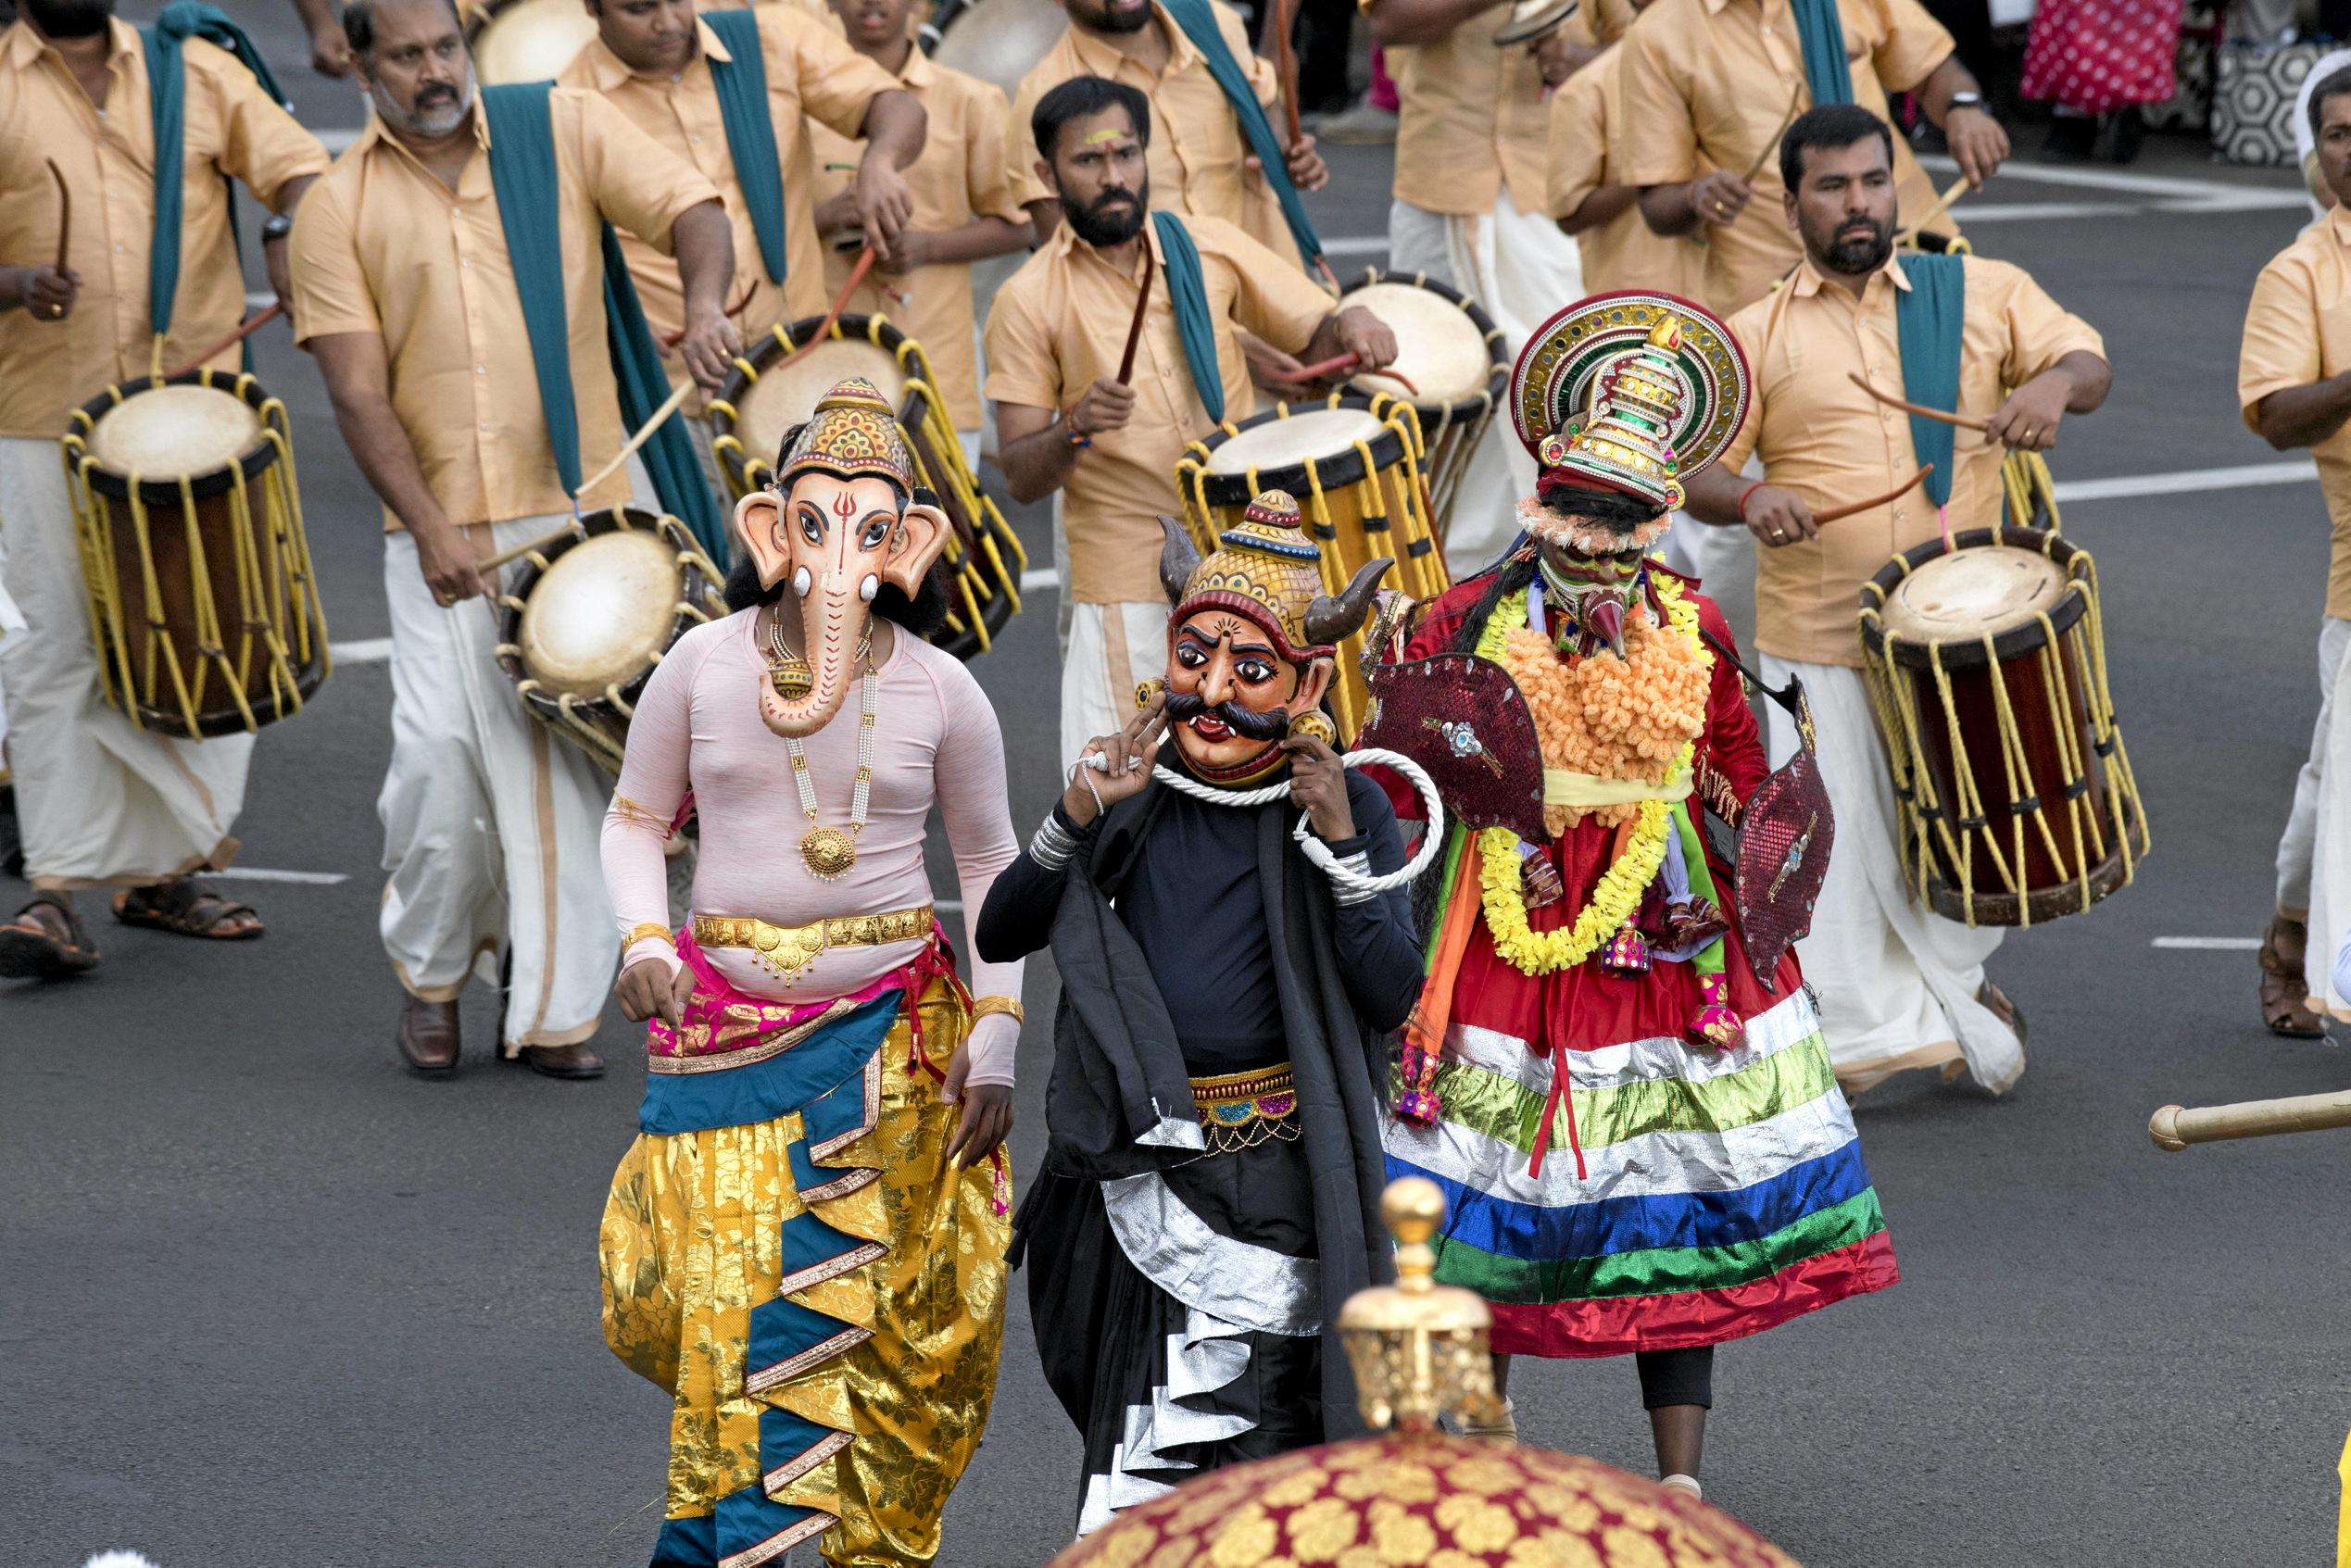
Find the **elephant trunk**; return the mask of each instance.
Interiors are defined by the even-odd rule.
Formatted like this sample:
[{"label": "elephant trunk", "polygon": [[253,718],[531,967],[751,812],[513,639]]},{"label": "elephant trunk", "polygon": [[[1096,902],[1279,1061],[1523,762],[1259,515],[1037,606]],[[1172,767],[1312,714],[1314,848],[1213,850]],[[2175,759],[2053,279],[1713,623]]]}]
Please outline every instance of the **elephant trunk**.
[{"label": "elephant trunk", "polygon": [[870,612],[867,602],[848,584],[828,576],[799,596],[803,654],[813,678],[806,696],[789,700],[775,692],[772,683],[761,686],[761,717],[772,731],[786,737],[803,738],[817,732],[833,720],[843,707]]}]

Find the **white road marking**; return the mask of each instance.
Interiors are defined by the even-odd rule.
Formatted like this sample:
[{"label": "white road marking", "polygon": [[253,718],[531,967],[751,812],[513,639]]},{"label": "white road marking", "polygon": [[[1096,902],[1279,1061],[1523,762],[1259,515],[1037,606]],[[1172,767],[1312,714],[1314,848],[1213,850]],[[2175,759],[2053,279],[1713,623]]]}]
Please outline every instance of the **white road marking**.
[{"label": "white road marking", "polygon": [[2093,501],[2212,491],[2229,488],[2316,483],[2318,471],[2310,459],[2291,459],[2270,462],[2058,483],[2055,488],[2059,506]]},{"label": "white road marking", "polygon": [[237,866],[233,866],[215,872],[207,873],[222,879],[276,883],[324,885],[339,884],[348,880],[346,873],[310,872]]},{"label": "white road marking", "polygon": [[2151,946],[2156,949],[2178,950],[2229,951],[2257,951],[2261,946],[2261,939],[2252,937],[2167,936],[2155,938]]},{"label": "white road marking", "polygon": [[1031,568],[1022,573],[1019,583],[1020,591],[1024,594],[1057,590],[1059,585],[1058,574],[1053,568]]},{"label": "white road marking", "polygon": [[1384,257],[1389,253],[1390,243],[1387,235],[1378,236],[1345,237],[1326,240],[1323,245],[1325,256],[1370,256]]},{"label": "white road marking", "polygon": [[[2002,165],[1990,189],[2007,180],[2155,196],[2236,202],[2257,201],[2268,207],[2305,206],[2307,198],[2294,186],[2133,173],[2068,165],[2052,165],[2012,160]],[[1956,174],[1958,166],[1948,156],[1937,155],[1919,158],[1921,166],[1941,175]],[[1965,223],[1970,195],[1955,204],[1955,214]]]},{"label": "white road marking", "polygon": [[388,661],[393,650],[392,639],[385,637],[329,644],[333,661],[339,664],[364,664]]}]

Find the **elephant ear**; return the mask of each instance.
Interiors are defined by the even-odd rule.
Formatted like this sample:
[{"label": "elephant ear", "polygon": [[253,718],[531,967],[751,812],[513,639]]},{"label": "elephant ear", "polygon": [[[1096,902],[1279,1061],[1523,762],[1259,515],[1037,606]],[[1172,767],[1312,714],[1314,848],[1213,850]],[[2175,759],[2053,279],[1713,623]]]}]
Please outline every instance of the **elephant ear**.
[{"label": "elephant ear", "polygon": [[791,548],[778,539],[781,500],[773,490],[763,487],[752,491],[737,502],[734,515],[734,530],[754,564],[762,591],[773,588],[792,569]]},{"label": "elephant ear", "polygon": [[880,576],[911,599],[918,595],[921,583],[944,549],[952,525],[946,514],[938,507],[919,501],[911,503],[902,515],[897,541],[892,546],[890,557]]}]

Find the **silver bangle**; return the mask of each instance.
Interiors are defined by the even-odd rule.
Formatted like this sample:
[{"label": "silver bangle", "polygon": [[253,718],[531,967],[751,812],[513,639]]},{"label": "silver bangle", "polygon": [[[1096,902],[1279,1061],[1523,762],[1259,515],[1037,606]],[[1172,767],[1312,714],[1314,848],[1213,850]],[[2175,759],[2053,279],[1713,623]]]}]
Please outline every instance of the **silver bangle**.
[{"label": "silver bangle", "polygon": [[1027,847],[1030,857],[1040,868],[1050,872],[1060,872],[1067,866],[1078,849],[1078,840],[1062,826],[1057,816],[1050,811]]}]

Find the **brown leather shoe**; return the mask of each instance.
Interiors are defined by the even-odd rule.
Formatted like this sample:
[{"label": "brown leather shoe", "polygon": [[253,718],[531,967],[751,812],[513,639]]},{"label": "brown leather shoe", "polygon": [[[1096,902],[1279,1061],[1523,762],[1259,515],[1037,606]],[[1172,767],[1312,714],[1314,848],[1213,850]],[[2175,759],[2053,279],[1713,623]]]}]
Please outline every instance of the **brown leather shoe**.
[{"label": "brown leather shoe", "polygon": [[517,1060],[538,1073],[559,1079],[589,1081],[604,1075],[605,1066],[600,1058],[585,1042],[560,1046],[531,1046],[522,1047]]},{"label": "brown leather shoe", "polygon": [[2258,993],[2260,1013],[2266,1027],[2277,1035],[2298,1038],[2317,1038],[2325,1035],[2325,1022],[2309,1005],[2305,964],[2307,940],[2307,923],[2276,915],[2266,931],[2257,959],[2261,975]]},{"label": "brown leather shoe", "polygon": [[459,1012],[456,1000],[429,1002],[412,996],[406,998],[396,1042],[406,1064],[419,1075],[438,1078],[455,1075],[460,1057]]}]

